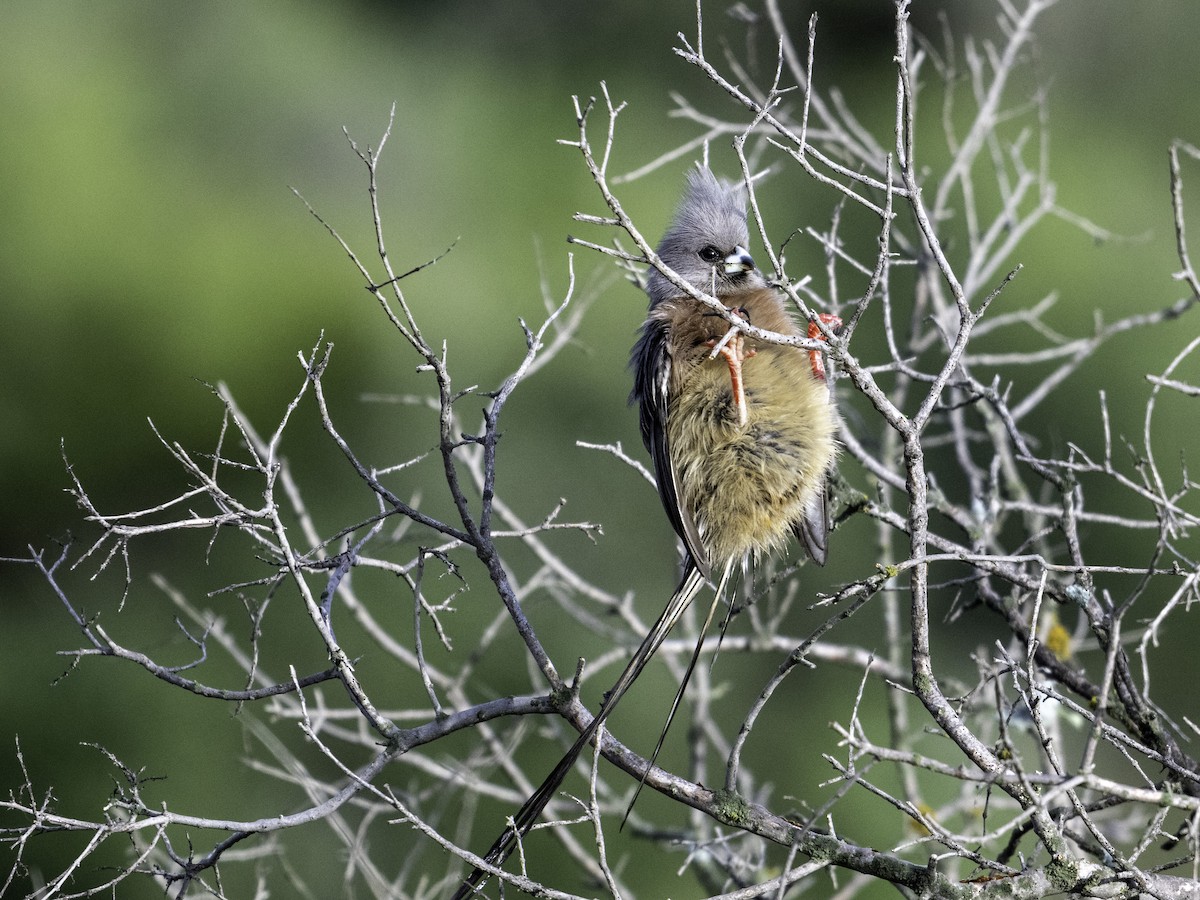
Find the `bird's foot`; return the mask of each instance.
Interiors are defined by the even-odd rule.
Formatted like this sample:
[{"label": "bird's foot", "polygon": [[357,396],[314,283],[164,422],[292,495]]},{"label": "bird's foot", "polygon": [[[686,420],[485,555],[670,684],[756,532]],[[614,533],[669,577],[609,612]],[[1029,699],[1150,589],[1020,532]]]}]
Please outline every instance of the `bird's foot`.
[{"label": "bird's foot", "polygon": [[[813,350],[809,352],[814,377],[824,380],[825,374],[821,351]],[[835,332],[842,327],[842,320],[835,314],[821,313],[816,316],[821,322],[827,325],[829,329]],[[825,340],[816,322],[810,321],[808,325],[808,338],[813,339]]]},{"label": "bird's foot", "polygon": [[[719,339],[712,339],[708,342],[714,347],[709,358],[714,358],[719,355],[725,359],[730,371],[732,403],[737,412],[739,425],[744,427],[748,420],[748,410],[742,372],[742,362],[758,353],[756,349],[746,346],[744,334],[737,326],[731,325],[728,331]],[[744,308],[738,307],[731,310],[732,313],[748,322],[750,317]]]}]

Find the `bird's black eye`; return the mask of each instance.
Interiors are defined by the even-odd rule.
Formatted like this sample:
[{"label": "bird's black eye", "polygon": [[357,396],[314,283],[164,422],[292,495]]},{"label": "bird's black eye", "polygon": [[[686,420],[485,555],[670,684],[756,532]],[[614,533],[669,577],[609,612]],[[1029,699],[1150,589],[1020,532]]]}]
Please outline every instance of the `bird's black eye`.
[{"label": "bird's black eye", "polygon": [[699,257],[705,262],[709,264],[714,264],[721,260],[723,255],[719,249],[712,245],[706,245],[698,251]]}]

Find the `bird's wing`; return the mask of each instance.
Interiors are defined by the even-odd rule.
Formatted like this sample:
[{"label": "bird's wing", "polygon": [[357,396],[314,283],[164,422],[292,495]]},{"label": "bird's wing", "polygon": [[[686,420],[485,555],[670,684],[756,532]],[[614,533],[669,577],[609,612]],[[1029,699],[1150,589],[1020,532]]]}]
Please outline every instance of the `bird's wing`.
[{"label": "bird's wing", "polygon": [[[706,581],[694,566],[689,566],[674,594],[635,652],[614,685],[607,694],[597,714],[583,730],[569,750],[513,818],[513,825],[507,827],[485,855],[484,862],[493,867],[500,867],[532,827],[571,769],[581,752],[592,740],[600,727],[642,671]],[[475,894],[480,884],[490,872],[477,866],[463,882],[453,896],[453,900],[462,900]],[[709,620],[713,617],[710,609]]]},{"label": "bird's wing", "polygon": [[825,565],[827,557],[827,536],[831,526],[831,509],[827,487],[823,485],[822,489],[810,504],[803,519],[796,523],[793,530],[814,563],[821,566]]},{"label": "bird's wing", "polygon": [[646,322],[633,355],[634,388],[630,398],[639,404],[639,421],[642,437],[652,459],[660,498],[673,528],[683,541],[692,562],[707,581],[711,576],[710,565],[694,521],[689,513],[681,506],[677,489],[678,478],[671,459],[667,434],[671,364],[667,338],[667,323],[652,317]]}]

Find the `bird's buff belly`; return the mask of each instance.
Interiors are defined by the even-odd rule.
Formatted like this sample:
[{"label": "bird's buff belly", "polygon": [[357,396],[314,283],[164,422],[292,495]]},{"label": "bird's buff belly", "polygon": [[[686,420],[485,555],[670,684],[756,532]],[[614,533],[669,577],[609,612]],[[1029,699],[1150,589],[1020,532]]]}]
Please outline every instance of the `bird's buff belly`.
[{"label": "bird's buff belly", "polygon": [[811,378],[802,366],[781,369],[758,357],[747,362],[746,383],[747,419],[742,425],[733,406],[727,369],[720,361],[702,366],[696,375],[700,382],[679,393],[667,419],[668,441],[681,503],[695,521],[714,568],[747,555],[756,556],[786,542],[795,523],[803,519],[823,484],[823,474],[834,457],[834,415],[824,383]]}]

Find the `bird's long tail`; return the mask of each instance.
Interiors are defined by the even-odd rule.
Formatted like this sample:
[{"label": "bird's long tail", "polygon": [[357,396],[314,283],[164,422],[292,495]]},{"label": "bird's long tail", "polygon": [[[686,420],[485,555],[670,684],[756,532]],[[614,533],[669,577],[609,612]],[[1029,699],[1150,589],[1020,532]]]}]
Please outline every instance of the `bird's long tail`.
[{"label": "bird's long tail", "polygon": [[[581,752],[592,740],[598,730],[636,679],[705,583],[705,577],[689,559],[683,579],[660,616],[650,629],[605,699],[596,715],[534,793],[529,797],[483,858],[490,867],[500,867],[532,827],[573,766]],[[474,894],[490,872],[477,866],[453,895],[453,900],[464,900]],[[685,686],[699,651],[699,644],[683,680]],[[677,695],[667,722],[668,727],[681,699]],[[714,606],[709,610],[706,627],[713,617]],[[655,755],[662,745],[661,737]],[[722,584],[728,577],[728,568]]]},{"label": "bird's long tail", "polygon": [[626,809],[621,824],[623,828],[644,786],[650,771],[654,766],[665,741],[669,729],[677,712],[700,655],[705,638],[720,602],[726,591],[733,568],[733,560],[726,565],[699,633],[693,653],[682,678],[653,752],[646,767],[643,771],[636,790]]}]

